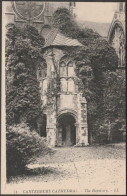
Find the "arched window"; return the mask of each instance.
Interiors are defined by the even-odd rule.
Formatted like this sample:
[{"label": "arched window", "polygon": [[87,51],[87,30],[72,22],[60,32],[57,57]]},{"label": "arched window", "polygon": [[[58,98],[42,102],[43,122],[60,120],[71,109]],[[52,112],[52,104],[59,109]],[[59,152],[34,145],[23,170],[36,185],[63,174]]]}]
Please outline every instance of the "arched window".
[{"label": "arched window", "polygon": [[110,42],[111,44],[114,48],[115,49],[119,59],[119,65],[117,66],[123,66],[123,65],[125,62],[125,38],[124,31],[121,25],[120,24],[116,24],[114,27],[110,37]]},{"label": "arched window", "polygon": [[73,62],[71,60],[67,65],[68,73],[68,77],[73,77],[74,75],[74,71]]},{"label": "arched window", "polygon": [[125,63],[124,60],[125,52],[124,48],[126,48],[124,46],[125,44],[123,31],[121,30],[120,29],[119,42],[119,63],[120,61],[119,65],[121,66]]},{"label": "arched window", "polygon": [[60,65],[60,77],[67,76],[67,71],[66,64],[63,62],[61,62]]},{"label": "arched window", "polygon": [[41,75],[42,73],[42,78],[48,77],[47,76],[47,67],[46,67],[43,69]]},{"label": "arched window", "polygon": [[60,73],[61,89],[62,92],[73,92],[75,91],[74,80],[75,75],[74,70],[74,65],[73,61],[70,60],[70,57],[66,56],[63,56],[61,60],[59,66]]}]

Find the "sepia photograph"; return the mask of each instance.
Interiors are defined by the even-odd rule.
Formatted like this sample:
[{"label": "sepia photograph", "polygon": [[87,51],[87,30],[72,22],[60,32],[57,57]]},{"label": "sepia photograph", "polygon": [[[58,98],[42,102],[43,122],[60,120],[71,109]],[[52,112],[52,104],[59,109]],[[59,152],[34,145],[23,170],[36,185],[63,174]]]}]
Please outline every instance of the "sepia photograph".
[{"label": "sepia photograph", "polygon": [[111,2],[107,1],[102,2],[56,1],[2,1],[2,72],[1,76],[2,90],[1,120],[2,124],[1,135],[1,194],[56,195],[126,195],[126,54],[126,3],[122,1]]}]

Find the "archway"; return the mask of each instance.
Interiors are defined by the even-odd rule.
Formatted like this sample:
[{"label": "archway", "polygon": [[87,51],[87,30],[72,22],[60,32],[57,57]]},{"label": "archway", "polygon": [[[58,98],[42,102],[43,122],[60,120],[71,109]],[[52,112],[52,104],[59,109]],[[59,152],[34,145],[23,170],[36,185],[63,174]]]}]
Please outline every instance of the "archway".
[{"label": "archway", "polygon": [[58,134],[57,141],[58,145],[67,146],[71,146],[76,144],[76,129],[75,125],[76,121],[74,117],[70,114],[68,113],[64,113],[66,114],[61,114],[58,119]]}]

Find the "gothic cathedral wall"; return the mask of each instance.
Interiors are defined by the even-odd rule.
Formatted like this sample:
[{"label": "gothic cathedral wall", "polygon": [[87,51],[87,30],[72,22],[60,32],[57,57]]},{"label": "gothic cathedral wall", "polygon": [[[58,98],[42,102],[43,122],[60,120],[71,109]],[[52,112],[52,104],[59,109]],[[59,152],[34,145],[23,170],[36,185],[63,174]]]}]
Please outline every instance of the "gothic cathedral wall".
[{"label": "gothic cathedral wall", "polygon": [[[48,143],[52,146],[60,145],[60,142],[58,137],[60,129],[58,129],[59,120],[58,120],[63,114],[63,116],[67,114],[69,119],[69,115],[74,117],[75,121],[76,137],[75,135],[76,139],[75,145],[83,146],[84,145],[88,145],[88,137],[87,116],[87,103],[84,97],[82,97],[82,92],[79,92],[77,84],[75,83],[76,77],[77,79],[75,72],[71,69],[75,66],[73,60],[71,59],[67,56],[65,56],[63,50],[58,49],[54,48],[52,49],[48,48],[45,52],[44,57],[46,61],[47,65],[47,91],[48,91],[50,84],[56,76],[56,70],[54,69],[57,69],[57,74],[59,74],[60,80],[60,89],[58,93],[57,91],[57,96],[55,95],[49,98],[48,96],[46,104],[47,126],[47,139]],[[66,68],[67,70],[67,74],[71,73],[71,75],[66,75]],[[53,60],[52,56],[53,55],[54,59],[55,60]],[[52,54],[52,50],[53,50],[53,54]]]}]

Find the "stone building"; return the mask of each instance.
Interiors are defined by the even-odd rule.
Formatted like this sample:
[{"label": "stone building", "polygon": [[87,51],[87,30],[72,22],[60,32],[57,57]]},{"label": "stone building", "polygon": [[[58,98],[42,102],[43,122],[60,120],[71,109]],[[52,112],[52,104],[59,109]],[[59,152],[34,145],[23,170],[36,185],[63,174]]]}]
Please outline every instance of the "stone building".
[{"label": "stone building", "polygon": [[[78,50],[79,47],[83,47],[83,45],[76,40],[66,37],[59,32],[58,29],[52,29],[52,16],[55,10],[56,10],[60,7],[66,7],[74,15],[76,6],[75,2],[60,2],[26,1],[7,1],[4,6],[5,18],[5,23],[15,23],[17,26],[22,27],[27,24],[29,24],[37,28],[40,34],[44,37],[46,41],[43,49],[44,51],[44,59],[40,66],[38,67],[37,72],[37,77],[39,81],[40,85],[41,92],[41,97],[43,104],[44,117],[43,118],[43,126],[38,121],[38,126],[40,130],[40,135],[47,137],[47,141],[51,146],[74,145],[80,145],[78,146],[88,145],[88,138],[87,115],[87,103],[85,97],[83,97],[82,92],[79,88],[79,82],[75,72],[75,62],[65,50],[74,47]],[[108,36],[108,40],[111,45],[115,48],[119,58],[119,67],[121,68],[125,67],[125,4],[121,2],[122,3],[118,3],[118,11],[115,12],[113,20],[109,29]]]},{"label": "stone building", "polygon": [[114,16],[111,24],[109,29],[108,36],[108,40],[109,42],[115,49],[119,59],[119,63],[118,68],[123,69],[124,71],[125,67],[125,45],[126,41],[125,40],[126,36],[125,31],[125,3],[123,2],[118,2],[118,6],[117,10],[114,14]]},{"label": "stone building", "polygon": [[[125,11],[126,7],[125,6],[125,2],[118,2],[117,5],[117,10],[115,11],[113,19],[109,29],[108,36],[108,40],[109,42],[114,48],[115,49],[119,59],[117,72],[119,76],[123,78],[126,84],[126,54],[126,24]],[[121,127],[120,134],[118,132],[118,136],[116,133],[114,136],[111,136],[115,139],[114,140],[118,138],[122,141],[126,141],[126,123],[125,121],[125,125],[124,125]],[[123,112],[124,114],[126,110],[124,110]],[[124,94],[125,98],[126,97],[125,95],[125,91]]]},{"label": "stone building", "polygon": [[[26,24],[30,24],[37,28],[41,35],[45,36],[44,55],[44,60],[41,64],[37,69],[37,77],[40,83],[41,94],[41,98],[43,103],[43,109],[44,113],[43,120],[43,127],[38,122],[38,126],[40,130],[40,134],[47,137],[47,141],[51,146],[74,145],[80,145],[78,146],[88,145],[88,138],[87,115],[87,103],[85,97],[83,97],[81,92],[78,87],[78,79],[75,72],[75,63],[73,59],[65,52],[65,47],[71,48],[74,47],[78,49],[78,47],[84,47],[78,40],[66,37],[59,32],[58,29],[51,29],[51,21],[53,12],[59,7],[64,7],[68,8],[74,14],[75,2],[31,2],[19,1],[15,2],[10,2],[6,3],[5,11],[6,21],[8,23],[14,23],[18,26],[22,27]],[[57,78],[59,78],[59,89],[57,93],[55,93],[57,85]]]},{"label": "stone building", "polygon": [[[43,99],[43,108],[45,108],[45,113],[47,121],[46,125],[46,129],[47,141],[53,146],[58,145],[56,146],[67,145],[88,145],[88,139],[87,116],[87,103],[85,97],[82,96],[82,92],[78,88],[78,79],[75,72],[75,64],[74,60],[65,53],[65,47],[76,47],[78,51],[78,47],[82,47],[84,46],[75,39],[71,39],[59,33],[58,29],[52,29],[46,40],[46,42],[44,46],[44,50],[45,68],[47,70],[45,75],[40,73],[41,69],[40,67],[37,74],[40,82],[42,101]],[[60,84],[58,92],[54,94],[56,83],[57,77],[59,77],[59,84]],[[52,94],[49,96],[46,94]],[[50,91],[51,88],[51,93]]]},{"label": "stone building", "polygon": [[52,16],[55,10],[56,10],[60,7],[64,7],[70,10],[71,13],[74,14],[74,11],[76,6],[75,2],[51,2],[45,1],[47,2],[41,1],[6,1],[8,2],[3,2],[3,8],[5,15],[4,19],[5,18],[4,22],[7,23],[15,23],[17,26],[22,27],[26,24],[29,24],[37,28],[40,34],[43,34],[43,36],[47,35],[47,34],[51,28],[52,18]]}]

